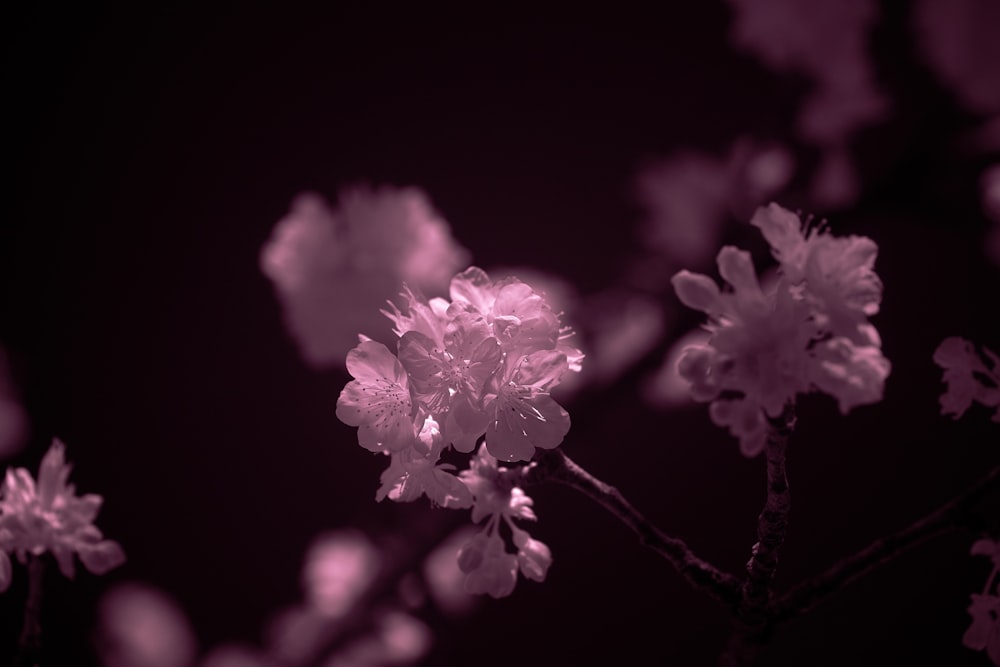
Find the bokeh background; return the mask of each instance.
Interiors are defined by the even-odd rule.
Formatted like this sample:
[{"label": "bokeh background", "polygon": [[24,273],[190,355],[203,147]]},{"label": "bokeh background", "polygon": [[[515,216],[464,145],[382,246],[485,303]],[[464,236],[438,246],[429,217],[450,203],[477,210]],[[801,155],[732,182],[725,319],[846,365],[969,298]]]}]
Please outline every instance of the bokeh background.
[{"label": "bokeh background", "polygon": [[[623,341],[627,363],[564,399],[574,422],[565,452],[626,494],[639,509],[721,567],[738,572],[748,557],[763,496],[763,461],[743,459],[733,438],[710,423],[704,406],[653,401],[649,390],[671,344],[700,321],[679,307],[664,281],[683,261],[656,245],[657,210],[640,184],[679,156],[695,154],[712,166],[668,193],[704,189],[723,204],[687,210],[715,242],[698,270],[710,271],[713,253],[724,242],[746,246],[765,267],[768,249],[747,222],[757,191],[731,186],[754,175],[733,146],[778,147],[774,199],[826,219],[836,233],[866,234],[878,242],[886,297],[876,323],[893,366],[883,402],[840,417],[831,398],[804,399],[789,457],[794,512],[777,583],[782,589],[922,515],[1000,462],[998,427],[982,409],[955,423],[939,415],[940,372],[930,355],[943,337],[959,334],[1000,350],[1000,269],[989,249],[994,228],[984,174],[1000,157],[996,125],[999,55],[976,49],[983,20],[965,21],[943,48],[916,27],[930,3],[844,3],[869,19],[791,15],[784,3],[703,2],[642,12],[481,9],[447,13],[331,2],[297,7],[229,2],[189,9],[122,6],[23,9],[3,21],[4,195],[0,200],[0,342],[8,353],[12,391],[28,416],[23,445],[6,462],[35,469],[53,435],[66,441],[78,489],[106,497],[97,525],[126,548],[127,565],[101,578],[83,572],[74,583],[49,577],[43,619],[48,665],[100,665],[98,601],[116,583],[139,580],[168,593],[190,621],[201,651],[232,640],[265,647],[270,618],[301,601],[302,556],[317,533],[355,527],[397,555],[425,551],[459,513],[373,501],[384,460],[363,450],[333,412],[347,371],[306,365],[283,324],[281,303],[259,264],[260,252],[295,195],[309,189],[335,202],[341,189],[358,183],[420,187],[479,267],[531,267],[570,283],[579,296],[576,325],[588,345],[633,316],[613,308],[621,291],[655,305],[658,336]],[[513,595],[458,616],[417,608],[433,639],[425,665],[713,664],[728,633],[728,614],[692,590],[605,511],[568,488],[531,488],[540,520],[533,533],[551,546],[555,561],[544,584],[521,581]],[[981,590],[990,564],[967,554],[975,535],[959,532],[918,548],[776,632],[767,665],[922,664],[985,665],[988,658],[961,646],[970,594]],[[18,568],[14,586],[0,598],[0,663],[14,653],[26,585]],[[859,34],[866,76],[823,79],[822,62],[835,61],[842,34]],[[739,36],[748,16],[785,17],[756,27],[774,43],[793,34],[788,50],[769,54]],[[994,3],[964,2],[969,16],[998,18]],[[716,191],[711,169],[727,174]]]}]

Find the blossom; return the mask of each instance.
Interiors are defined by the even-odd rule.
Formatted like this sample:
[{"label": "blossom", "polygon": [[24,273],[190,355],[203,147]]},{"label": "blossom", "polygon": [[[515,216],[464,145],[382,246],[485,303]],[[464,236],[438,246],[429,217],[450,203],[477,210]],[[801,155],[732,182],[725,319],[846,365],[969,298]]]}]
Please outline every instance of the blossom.
[{"label": "blossom", "polygon": [[64,444],[56,438],[41,462],[37,483],[25,468],[8,468],[0,493],[0,562],[0,591],[9,586],[10,570],[7,552],[13,552],[23,564],[29,555],[38,556],[47,551],[54,556],[62,573],[68,578],[73,578],[75,571],[73,555],[77,555],[90,572],[101,575],[122,564],[125,559],[121,546],[115,541],[103,539],[103,533],[92,524],[102,503],[101,496],[93,494],[77,496],[73,485],[67,482],[71,467],[65,462]]},{"label": "blossom", "polygon": [[766,290],[760,284],[749,253],[730,246],[721,249],[717,259],[719,271],[728,288],[720,289],[710,277],[683,270],[671,279],[681,302],[708,315],[708,341],[685,348],[677,363],[678,373],[690,383],[693,399],[712,402],[709,414],[715,424],[726,427],[739,439],[742,453],[753,457],[765,447],[766,417],[774,418],[801,393],[819,390],[836,397],[841,413],[880,400],[891,364],[882,356],[878,334],[866,318],[878,311],[882,286],[873,268],[877,245],[865,237],[834,238],[825,232],[804,230],[798,216],[773,203],[756,211],[752,223],[761,229],[780,265],[778,280]]},{"label": "blossom", "polygon": [[[472,514],[473,521],[478,523],[486,519],[484,529],[466,542],[459,552],[458,567],[466,574],[465,589],[471,593],[487,593],[496,598],[508,596],[515,588],[518,570],[527,578],[539,582],[544,580],[553,558],[547,545],[535,539],[514,523],[515,519],[532,521],[536,520],[532,499],[513,483],[507,471],[499,467],[497,459],[483,446],[472,459],[470,468],[460,474],[475,498]],[[508,552],[506,541],[499,531],[502,522],[510,531],[517,553]]]},{"label": "blossom", "polygon": [[348,353],[346,363],[348,370],[355,379],[344,388],[337,403],[337,417],[346,424],[359,427],[358,434],[359,444],[372,451],[400,451],[412,445],[414,440],[414,428],[412,418],[412,403],[407,375],[399,361],[383,344],[368,340],[361,343]]},{"label": "blossom", "polygon": [[[355,379],[345,387],[338,402],[338,416],[348,425],[359,426],[359,443],[372,451],[402,452],[411,446],[422,449],[414,435],[428,416],[433,417],[446,444],[460,452],[470,453],[484,434],[491,452],[507,461],[529,460],[536,449],[558,447],[570,428],[569,415],[549,394],[567,372],[580,371],[583,354],[571,344],[572,330],[563,326],[542,295],[513,276],[494,283],[483,270],[473,266],[451,279],[450,301],[440,298],[426,299],[407,287],[402,291],[403,308],[391,303],[383,313],[394,323],[398,357],[381,344],[366,339],[348,354],[348,369]],[[419,458],[409,455],[393,459],[397,469],[402,461],[414,464],[428,452],[424,447]]]},{"label": "blossom", "polygon": [[990,591],[995,587],[997,574],[1000,569],[1000,541],[989,538],[981,538],[974,543],[970,551],[971,555],[980,555],[990,557],[993,563],[993,568],[981,594],[972,594],[968,611],[972,618],[972,623],[964,634],[962,642],[964,646],[977,651],[986,650],[988,656],[995,665],[1000,665],[1000,597]]},{"label": "blossom", "polygon": [[417,188],[353,187],[342,190],[337,205],[332,207],[319,195],[304,192],[293,200],[289,213],[276,224],[273,234],[261,251],[260,264],[262,272],[272,281],[283,311],[287,329],[298,345],[303,358],[315,368],[339,363],[354,344],[359,330],[377,334],[384,323],[376,309],[395,294],[404,283],[424,292],[443,293],[452,274],[467,262],[469,253],[452,239],[449,225],[432,207],[426,195]]},{"label": "blossom", "polygon": [[469,508],[473,502],[472,495],[463,482],[450,472],[455,467],[449,464],[439,464],[438,460],[441,450],[441,438],[437,423],[431,417],[427,417],[419,437],[428,449],[422,453],[413,448],[393,454],[390,466],[381,475],[381,485],[376,495],[376,500],[381,501],[388,497],[393,501],[408,502],[415,500],[422,495],[426,495],[432,503],[445,508]]},{"label": "blossom", "polygon": [[982,347],[983,355],[989,362],[984,361],[975,351],[974,345],[968,340],[958,337],[949,337],[942,341],[933,354],[933,360],[944,370],[943,377],[946,384],[946,391],[940,396],[941,414],[957,419],[967,411],[974,401],[986,406],[998,408],[991,419],[996,422],[1000,422],[1000,358],[990,348]]}]

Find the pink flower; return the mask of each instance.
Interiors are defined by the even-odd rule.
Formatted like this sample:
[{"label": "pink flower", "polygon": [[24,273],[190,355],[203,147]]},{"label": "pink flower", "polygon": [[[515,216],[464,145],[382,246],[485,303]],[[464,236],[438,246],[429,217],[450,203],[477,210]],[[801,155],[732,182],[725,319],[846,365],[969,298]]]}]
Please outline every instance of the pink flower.
[{"label": "pink flower", "polygon": [[708,342],[688,347],[677,362],[678,373],[691,384],[691,395],[698,401],[714,401],[709,413],[713,421],[739,438],[743,454],[751,457],[762,450],[766,435],[765,416],[775,417],[799,394],[818,389],[835,397],[843,414],[858,406],[881,400],[890,365],[881,353],[879,336],[866,318],[878,311],[882,284],[872,268],[877,248],[870,239],[855,236],[840,240],[825,233],[806,233],[798,217],[776,204],[757,210],[752,223],[760,228],[782,268],[776,284],[766,291],[761,287],[749,253],[726,246],[718,254],[719,273],[731,288],[723,291],[707,276],[680,270],[671,281],[681,302],[708,315]]},{"label": "pink flower", "polygon": [[346,363],[348,370],[355,379],[346,386],[338,399],[336,415],[345,424],[359,427],[358,435],[359,445],[374,452],[388,451],[398,452],[414,444],[413,407],[409,391],[408,377],[398,359],[382,344],[372,341],[364,341],[348,353]]},{"label": "pink flower", "polygon": [[463,481],[450,472],[454,465],[438,463],[441,447],[441,438],[437,423],[431,417],[427,417],[419,438],[428,450],[423,454],[414,447],[392,454],[390,466],[382,473],[380,486],[375,499],[382,502],[386,497],[399,502],[410,502],[425,494],[434,505],[447,508],[460,509],[471,507],[473,503],[473,496]]},{"label": "pink flower", "polygon": [[1000,423],[1000,358],[989,348],[983,347],[983,354],[990,362],[986,363],[976,352],[973,344],[968,340],[958,337],[949,337],[942,341],[933,354],[933,359],[944,371],[943,378],[946,384],[946,391],[940,396],[941,414],[957,419],[967,411],[974,401],[986,406],[998,408],[991,420]]},{"label": "pink flower", "polygon": [[[460,551],[458,559],[460,569],[466,573],[466,591],[476,593],[488,593],[494,597],[502,597],[510,594],[514,588],[518,569],[527,578],[537,581],[543,581],[551,564],[551,552],[545,544],[532,538],[527,532],[515,524],[515,520],[536,521],[532,499],[513,483],[506,470],[499,467],[497,460],[483,446],[472,459],[470,468],[459,475],[474,496],[472,518],[475,523],[487,520],[483,530],[464,545]],[[506,523],[518,553],[507,553],[505,540],[499,532],[501,523]]]},{"label": "pink flower", "polygon": [[125,562],[124,552],[118,542],[103,539],[103,533],[92,524],[102,504],[101,496],[92,494],[76,497],[75,487],[67,482],[71,467],[65,462],[63,443],[56,438],[41,462],[37,484],[25,468],[8,469],[0,492],[0,562],[0,590],[6,589],[10,581],[10,565],[6,552],[13,552],[23,564],[29,554],[37,556],[47,551],[53,554],[64,576],[73,578],[75,571],[73,555],[77,555],[91,573],[103,574]]},{"label": "pink flower", "polygon": [[479,534],[463,547],[459,553],[459,568],[466,573],[465,590],[473,594],[487,594],[495,598],[506,597],[512,593],[516,584],[518,565],[517,556],[506,552],[503,540],[498,534]]}]

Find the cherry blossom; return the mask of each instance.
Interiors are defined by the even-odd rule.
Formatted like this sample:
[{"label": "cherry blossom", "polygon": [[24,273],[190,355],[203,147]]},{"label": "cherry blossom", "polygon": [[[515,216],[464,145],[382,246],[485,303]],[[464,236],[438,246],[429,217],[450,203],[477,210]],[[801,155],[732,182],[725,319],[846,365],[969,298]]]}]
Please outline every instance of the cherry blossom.
[{"label": "cherry blossom", "polygon": [[964,634],[962,642],[964,646],[977,651],[985,650],[991,661],[996,665],[1000,665],[1000,596],[996,595],[997,576],[1000,571],[1000,541],[985,537],[974,542],[970,552],[973,555],[988,556],[994,565],[981,594],[972,594],[968,610],[973,622]]},{"label": "cherry blossom", "polygon": [[963,415],[971,406],[974,401],[986,406],[997,409],[992,418],[994,422],[1000,422],[1000,357],[989,348],[983,347],[982,354],[985,360],[976,353],[974,345],[968,340],[958,337],[949,337],[941,342],[933,355],[933,360],[944,370],[943,377],[946,384],[946,391],[940,396],[941,414],[957,419]]},{"label": "cherry blossom", "polygon": [[126,558],[118,542],[104,539],[102,533],[93,524],[102,503],[101,496],[93,494],[77,496],[73,485],[67,482],[71,467],[65,461],[65,445],[56,438],[41,462],[37,483],[25,468],[8,468],[4,482],[0,487],[0,590],[6,589],[10,582],[10,564],[7,552],[14,553],[23,564],[29,555],[38,556],[48,551],[54,556],[64,577],[73,578],[75,573],[74,554],[78,556],[86,569],[95,574],[103,574],[122,564]]},{"label": "cherry blossom", "polygon": [[347,354],[346,367],[355,380],[349,383],[342,392],[337,405],[337,417],[348,425],[359,427],[358,438],[360,445],[372,451],[401,451],[414,443],[414,432],[412,416],[412,404],[407,375],[399,361],[383,344],[368,340],[361,343]]},{"label": "cherry blossom", "polygon": [[[553,558],[547,545],[531,537],[526,531],[515,524],[515,520],[536,521],[532,499],[514,484],[507,471],[501,467],[484,445],[472,459],[470,468],[459,475],[475,497],[471,519],[477,523],[486,520],[483,530],[470,539],[459,551],[458,566],[466,574],[465,589],[471,593],[486,593],[496,598],[508,596],[514,589],[518,570],[527,578],[539,582],[544,580]],[[508,552],[506,541],[499,531],[502,522],[510,531],[517,553]]]},{"label": "cherry blossom", "polygon": [[866,317],[877,313],[883,287],[873,268],[877,246],[865,237],[834,238],[825,232],[806,230],[796,215],[775,204],[759,209],[752,220],[767,239],[780,266],[778,280],[765,291],[760,284],[749,253],[727,245],[718,253],[718,269],[728,288],[722,291],[710,277],[681,270],[672,279],[678,298],[687,306],[708,314],[708,342],[687,348],[677,362],[678,373],[690,383],[694,399],[713,402],[709,412],[713,422],[730,430],[740,441],[742,453],[751,457],[762,450],[766,433],[765,417],[776,417],[799,394],[818,389],[835,397],[844,415],[855,407],[880,401],[890,365],[881,353],[879,336]]}]

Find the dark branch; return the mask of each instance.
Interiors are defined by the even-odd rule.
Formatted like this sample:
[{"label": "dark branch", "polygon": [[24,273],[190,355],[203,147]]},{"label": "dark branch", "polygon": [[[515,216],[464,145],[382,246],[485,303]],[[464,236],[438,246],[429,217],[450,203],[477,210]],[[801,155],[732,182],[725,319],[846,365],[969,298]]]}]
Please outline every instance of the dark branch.
[{"label": "dark branch", "polygon": [[728,605],[733,605],[738,601],[740,593],[740,583],[737,577],[721,571],[695,555],[684,541],[667,535],[638,512],[616,488],[596,478],[569,458],[559,450],[550,450],[541,453],[533,464],[525,468],[520,481],[526,484],[548,481],[552,481],[567,485],[581,492],[600,504],[622,521],[638,535],[641,543],[664,557],[693,587],[706,593],[714,599]]}]

